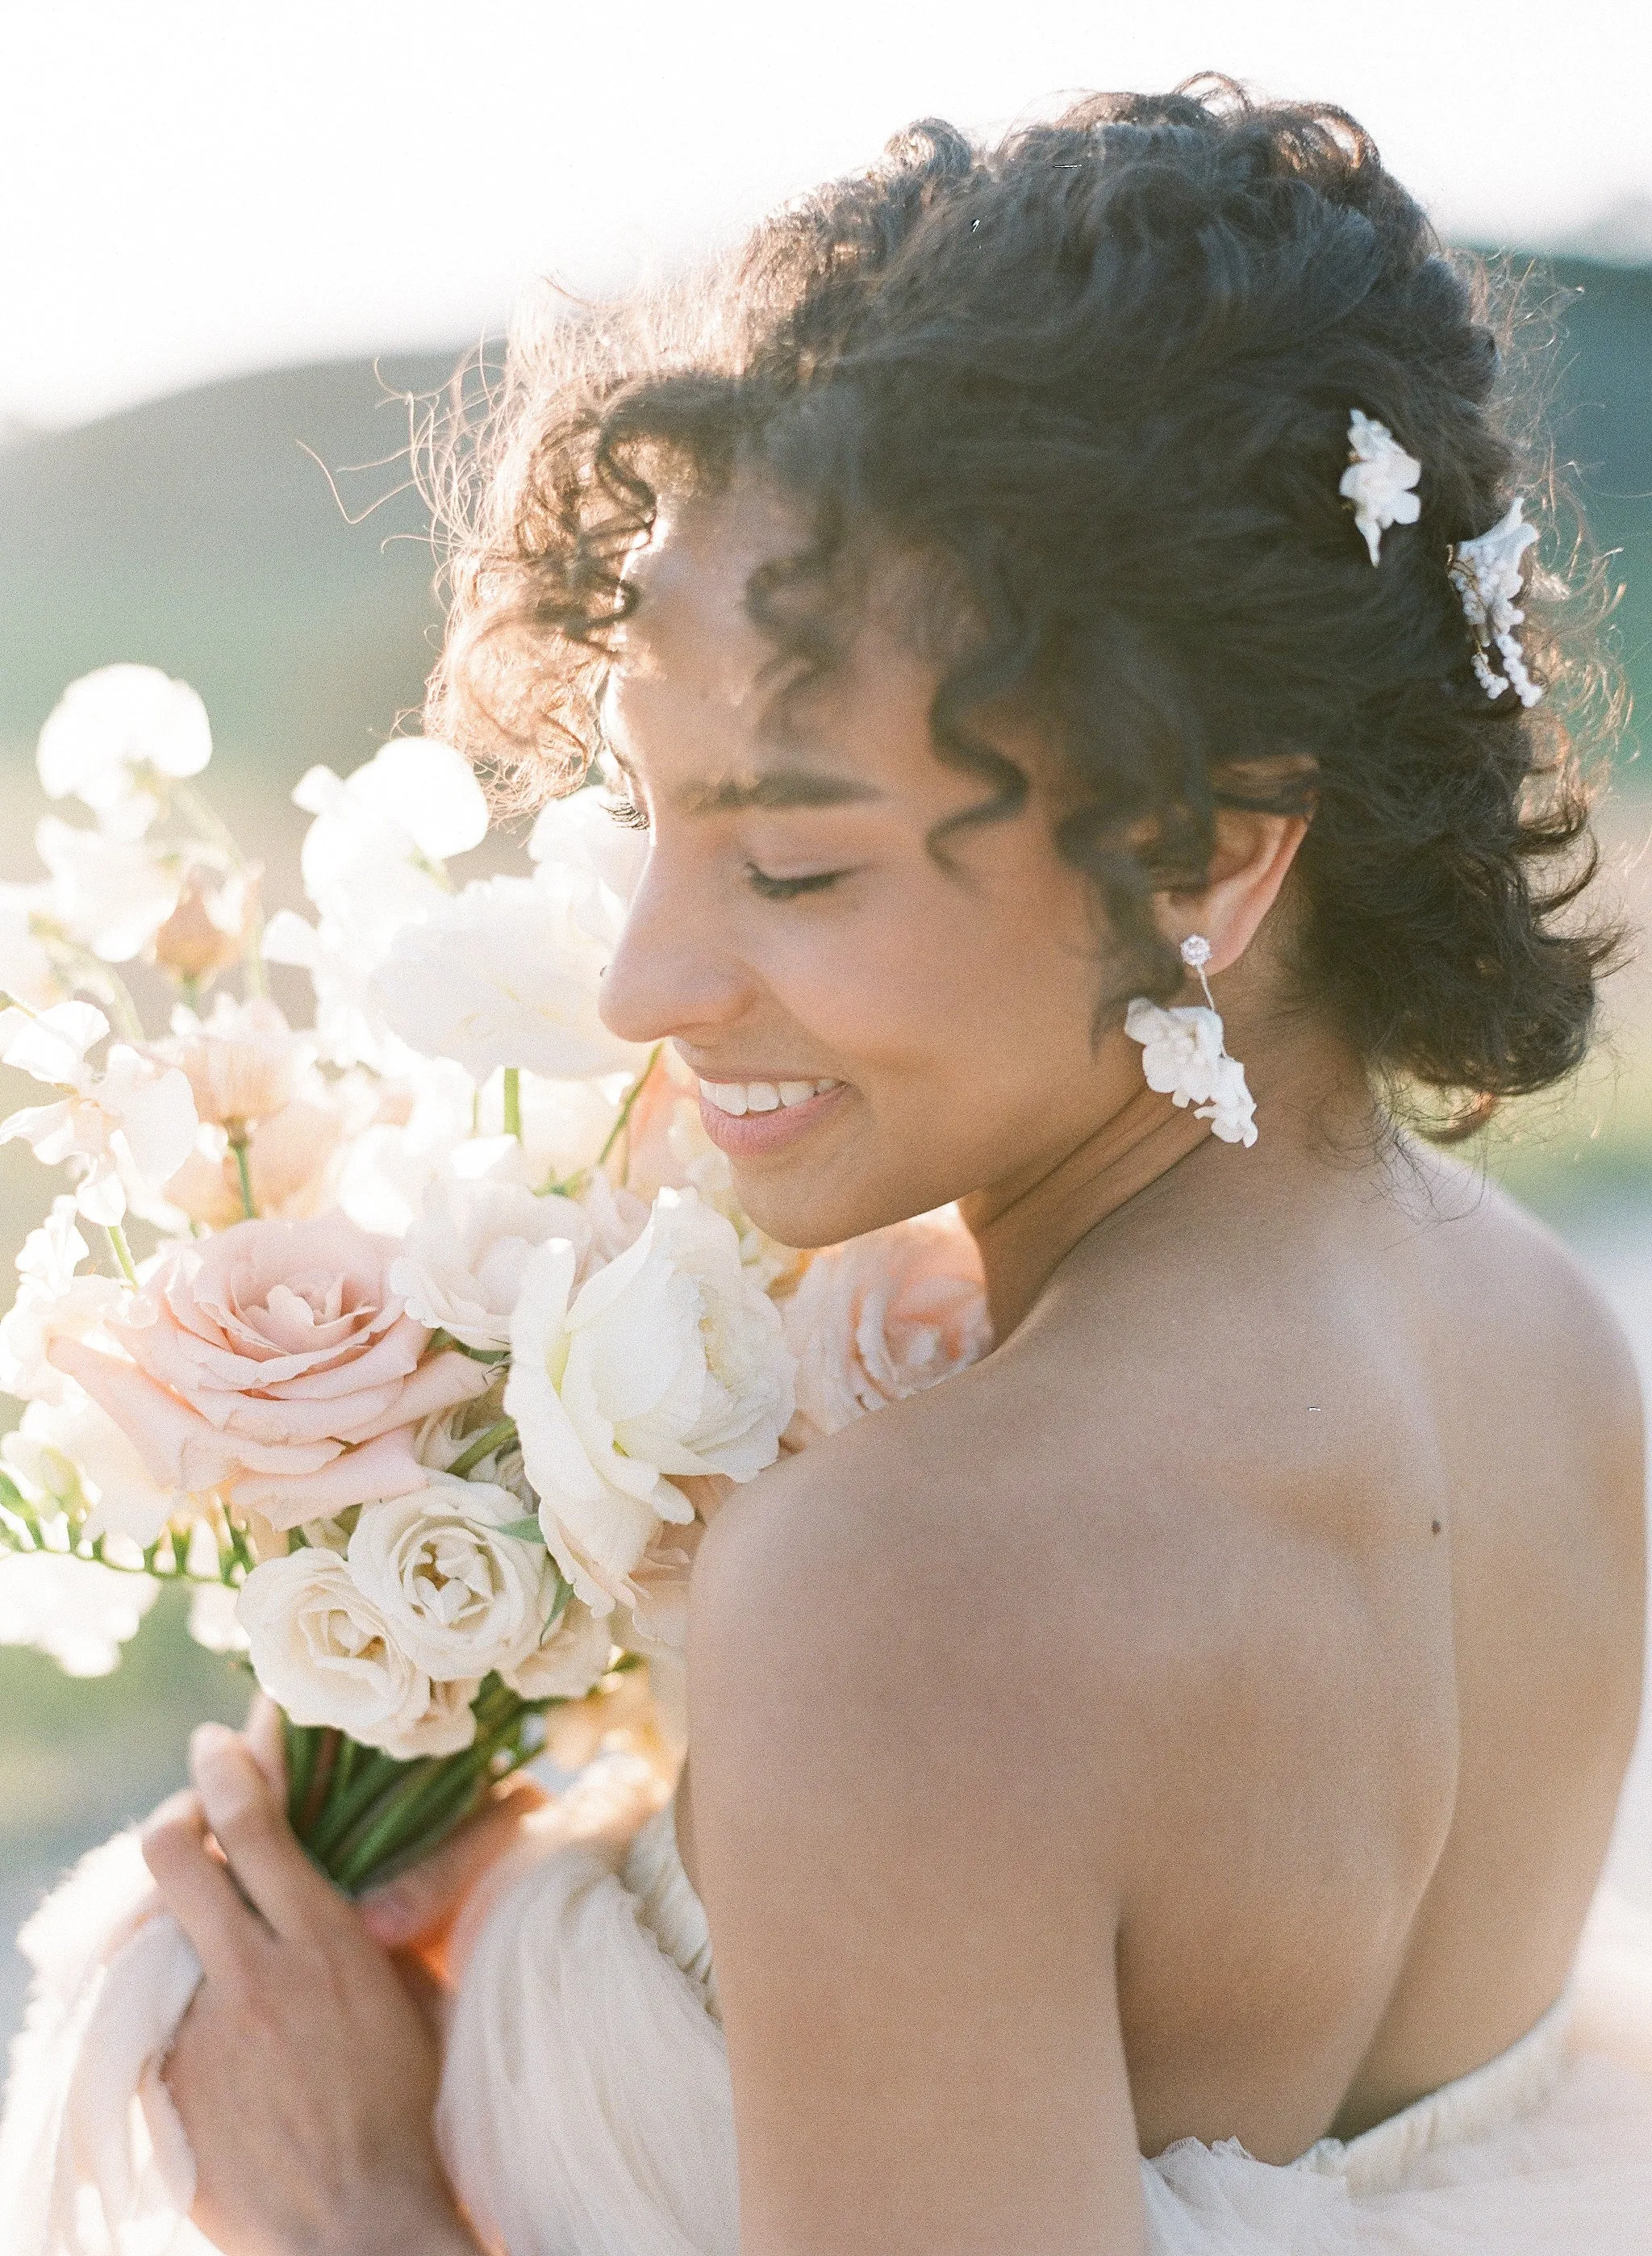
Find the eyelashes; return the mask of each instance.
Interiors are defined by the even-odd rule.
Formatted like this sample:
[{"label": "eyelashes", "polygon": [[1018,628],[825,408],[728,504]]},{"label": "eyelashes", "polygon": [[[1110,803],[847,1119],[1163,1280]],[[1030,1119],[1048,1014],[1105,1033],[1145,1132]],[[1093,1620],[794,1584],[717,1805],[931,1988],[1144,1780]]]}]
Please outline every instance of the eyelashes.
[{"label": "eyelashes", "polygon": [[[826,891],[850,872],[842,869],[794,877],[774,877],[749,861],[745,867],[745,878],[752,891],[763,900],[781,902]],[[647,814],[632,798],[622,793],[611,793],[605,797],[605,810],[618,826],[629,830],[646,832],[650,828]]]},{"label": "eyelashes", "polygon": [[785,901],[806,894],[822,892],[834,885],[849,872],[843,871],[833,871],[791,878],[776,877],[764,872],[754,864],[747,863],[746,876],[752,891],[765,900]]}]

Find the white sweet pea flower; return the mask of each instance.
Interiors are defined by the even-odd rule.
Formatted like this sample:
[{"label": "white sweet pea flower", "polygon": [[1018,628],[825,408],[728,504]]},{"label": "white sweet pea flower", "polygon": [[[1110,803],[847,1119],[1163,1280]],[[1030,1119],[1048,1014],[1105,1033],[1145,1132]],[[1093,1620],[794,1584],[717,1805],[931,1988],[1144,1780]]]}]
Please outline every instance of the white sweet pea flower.
[{"label": "white sweet pea flower", "polygon": [[562,878],[573,891],[583,891],[589,881],[599,890],[591,909],[602,921],[611,940],[616,939],[648,856],[647,834],[616,821],[606,793],[588,787],[548,803],[539,813],[528,841],[527,854],[546,882]]},{"label": "white sweet pea flower", "polygon": [[774,1460],[794,1406],[794,1366],[775,1306],[743,1268],[734,1227],[689,1194],[663,1192],[636,1242],[573,1293],[577,1258],[571,1244],[553,1239],[531,1257],[511,1328],[512,1362],[503,1403],[517,1427],[527,1477],[538,1497],[545,1544],[580,1596],[599,1614],[636,1599],[629,1578],[663,1521],[688,1522],[692,1508],[670,1477],[721,1474],[745,1481]]},{"label": "white sweet pea flower", "polygon": [[524,1268],[534,1249],[553,1237],[567,1239],[582,1256],[591,1237],[591,1227],[579,1206],[561,1196],[538,1196],[519,1182],[489,1177],[469,1181],[446,1177],[433,1182],[390,1270],[390,1281],[414,1318],[475,1350],[504,1349],[510,1343],[511,1316],[521,1291]]},{"label": "white sweet pea flower", "polygon": [[598,1015],[599,977],[613,950],[601,888],[594,878],[559,867],[552,876],[528,879],[503,877],[474,883],[397,934],[370,983],[371,997],[386,1023],[399,1038],[424,1054],[455,1060],[479,1081],[511,1066],[559,1080],[641,1072],[649,1052],[609,1033]]},{"label": "white sweet pea flower", "polygon": [[194,689],[151,666],[119,663],[98,670],[71,683],[45,724],[39,741],[37,762],[41,786],[53,800],[72,794],[102,815],[142,801],[151,817],[158,804],[152,786],[157,779],[185,779],[200,772],[209,762],[213,744],[207,710]]},{"label": "white sweet pea flower", "polygon": [[475,1739],[474,1683],[435,1686],[397,1642],[383,1614],[354,1579],[346,1560],[334,1550],[306,1547],[256,1566],[242,1588],[235,1611],[258,1682],[296,1724],[332,1726],[398,1758],[463,1752]]},{"label": "white sweet pea flower", "polygon": [[69,1676],[88,1677],[109,1674],[120,1661],[120,1647],[135,1634],[159,1592],[159,1583],[144,1574],[112,1569],[63,1552],[39,1550],[0,1557],[0,1646],[32,1646],[51,1656]]},{"label": "white sweet pea flower", "polygon": [[1347,434],[1351,462],[1339,481],[1339,492],[1353,503],[1356,526],[1365,539],[1373,566],[1379,564],[1381,532],[1394,524],[1415,524],[1420,514],[1420,498],[1414,490],[1422,473],[1422,464],[1398,444],[1388,427],[1355,409],[1351,412]]},{"label": "white sweet pea flower", "polygon": [[238,1590],[221,1583],[200,1583],[193,1589],[187,1627],[190,1639],[205,1650],[221,1654],[247,1653],[250,1641],[237,1618]]},{"label": "white sweet pea flower", "polygon": [[128,1179],[156,1193],[181,1167],[193,1147],[198,1123],[188,1082],[177,1068],[158,1066],[126,1045],[113,1045],[101,1073],[86,1063],[86,1053],[109,1033],[108,1020],[95,1007],[79,1001],[56,1005],[35,1015],[14,1009],[0,1010],[0,1060],[63,1091],[53,1103],[19,1110],[0,1124],[0,1142],[23,1138],[44,1164],[80,1163],[74,1201],[87,1218],[109,1225],[121,1220],[128,1203]]},{"label": "white sweet pea flower", "polygon": [[1254,1103],[1246,1083],[1242,1067],[1224,1052],[1222,1020],[1217,1012],[1202,1005],[1163,1007],[1138,997],[1128,1005],[1125,1032],[1143,1046],[1143,1071],[1149,1088],[1169,1096],[1179,1109],[1193,1104],[1198,1117],[1210,1120],[1213,1134],[1222,1141],[1252,1146],[1257,1140]]},{"label": "white sweet pea flower", "polygon": [[478,844],[488,828],[486,800],[468,764],[453,749],[432,740],[396,739],[346,779],[320,765],[309,771],[294,791],[294,802],[314,816],[301,852],[306,892],[320,914],[317,926],[285,910],[271,919],[263,947],[267,961],[306,969],[317,994],[316,1034],[322,1054],[336,1064],[366,1063],[380,1070],[398,1071],[402,1062],[369,996],[369,982],[397,931],[451,898],[444,861]]},{"label": "white sweet pea flower", "polygon": [[25,1400],[59,1403],[78,1390],[48,1359],[47,1350],[53,1336],[102,1336],[105,1322],[122,1307],[126,1294],[113,1278],[75,1273],[89,1250],[76,1224],[77,1209],[72,1195],[55,1198],[46,1221],[30,1233],[17,1259],[20,1287],[11,1308],[0,1322],[0,1391]]},{"label": "white sweet pea flower", "polygon": [[135,1447],[115,1422],[77,1385],[63,1381],[57,1399],[30,1401],[18,1430],[0,1442],[0,1456],[25,1493],[51,1499],[66,1509],[71,1481],[85,1518],[83,1532],[88,1538],[119,1534],[141,1550],[156,1541],[185,1498],[156,1482]]},{"label": "white sweet pea flower", "polygon": [[365,1506],[348,1545],[347,1563],[356,1585],[377,1605],[397,1645],[436,1682],[466,1680],[474,1685],[491,1671],[505,1671],[524,1665],[540,1646],[558,1583],[543,1545],[503,1532],[524,1518],[521,1500],[502,1487],[431,1470],[423,1486],[411,1493]]},{"label": "white sweet pea flower", "polygon": [[157,1047],[157,1055],[186,1075],[200,1122],[237,1129],[275,1116],[295,1096],[313,1051],[306,1039],[293,1033],[278,1006],[264,998],[238,1001],[221,992],[205,1020],[181,1006],[172,1016],[172,1039]]},{"label": "white sweet pea flower", "polygon": [[126,835],[108,828],[75,828],[53,816],[46,816],[36,828],[36,849],[52,876],[51,915],[69,938],[109,963],[127,962],[143,954],[177,908],[180,889],[179,872],[158,861],[143,835]]},{"label": "white sweet pea flower", "polygon": [[39,1011],[64,998],[65,990],[39,934],[39,927],[56,921],[56,904],[51,885],[0,884],[0,995]]}]

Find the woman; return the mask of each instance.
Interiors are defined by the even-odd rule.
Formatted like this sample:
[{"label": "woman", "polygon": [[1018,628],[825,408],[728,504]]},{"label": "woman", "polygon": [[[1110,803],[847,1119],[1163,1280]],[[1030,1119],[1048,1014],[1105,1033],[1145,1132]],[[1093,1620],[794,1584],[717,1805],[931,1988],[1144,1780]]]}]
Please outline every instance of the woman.
[{"label": "woman", "polygon": [[[604,995],[617,1033],[677,1045],[751,1216],[784,1243],[820,1246],[956,1200],[981,1252],[998,1348],[975,1367],[765,1474],[715,1517],[692,1577],[690,1753],[674,1808],[616,1874],[568,1849],[531,1872],[484,1929],[452,2036],[444,2149],[478,2238],[511,2253],[732,2247],[728,2052],[745,2256],[859,2252],[1624,2248],[1652,2240],[1652,2085],[1566,2036],[1564,1998],[1636,1723],[1643,1627],[1641,1415],[1627,1353],[1585,1280],[1541,1228],[1402,1124],[1422,1112],[1454,1130],[1578,1063],[1609,939],[1576,906],[1592,867],[1569,741],[1557,589],[1529,568],[1493,336],[1413,204],[1339,111],[1252,108],[1220,87],[1160,99],[1096,99],[985,154],[935,124],[760,231],[720,297],[656,326],[584,327],[519,375],[434,697],[439,723],[481,751],[582,764],[601,742],[650,857]],[[434,2051],[363,1922],[305,1865],[244,1752],[219,1738],[149,1838],[151,1866],[208,1969],[169,2073],[200,2168],[200,2222],[230,2256],[472,2248],[432,2144]]]}]

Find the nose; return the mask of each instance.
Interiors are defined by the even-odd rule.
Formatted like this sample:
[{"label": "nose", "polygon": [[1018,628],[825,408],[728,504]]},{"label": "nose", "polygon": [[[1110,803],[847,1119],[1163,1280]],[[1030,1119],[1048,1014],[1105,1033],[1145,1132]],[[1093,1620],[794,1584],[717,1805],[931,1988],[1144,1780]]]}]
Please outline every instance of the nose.
[{"label": "nose", "polygon": [[598,1011],[605,1026],[623,1040],[647,1045],[674,1036],[699,1042],[729,1026],[749,1007],[756,987],[749,968],[729,944],[709,903],[684,880],[672,878],[657,851],[651,854],[630,906],[619,942],[601,981]]}]

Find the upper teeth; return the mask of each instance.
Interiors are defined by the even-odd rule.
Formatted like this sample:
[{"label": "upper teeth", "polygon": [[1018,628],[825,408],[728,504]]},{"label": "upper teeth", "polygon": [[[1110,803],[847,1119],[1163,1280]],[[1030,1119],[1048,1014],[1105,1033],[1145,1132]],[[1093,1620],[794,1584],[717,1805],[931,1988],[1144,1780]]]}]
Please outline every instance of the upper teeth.
[{"label": "upper teeth", "polygon": [[701,1079],[699,1088],[706,1099],[717,1108],[734,1116],[796,1105],[840,1085],[834,1079],[825,1078],[817,1080],[787,1080],[777,1082],[714,1083]]}]

